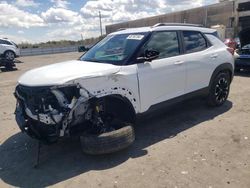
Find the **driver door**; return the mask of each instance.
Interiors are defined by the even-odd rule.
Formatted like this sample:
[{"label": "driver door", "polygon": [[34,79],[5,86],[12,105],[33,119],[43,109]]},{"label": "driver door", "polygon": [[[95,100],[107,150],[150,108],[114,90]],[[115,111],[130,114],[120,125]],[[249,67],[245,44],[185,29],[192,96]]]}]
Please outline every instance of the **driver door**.
[{"label": "driver door", "polygon": [[178,34],[178,32],[174,31],[162,31],[158,32],[154,32],[149,40],[141,50],[142,55],[146,50],[155,50],[160,53],[158,58],[150,62],[146,62],[137,64],[138,68],[138,75],[139,85],[141,104],[141,111],[143,112],[147,110],[150,106],[176,97],[184,94],[185,90],[186,70],[186,65],[184,60],[181,55],[180,44]]}]

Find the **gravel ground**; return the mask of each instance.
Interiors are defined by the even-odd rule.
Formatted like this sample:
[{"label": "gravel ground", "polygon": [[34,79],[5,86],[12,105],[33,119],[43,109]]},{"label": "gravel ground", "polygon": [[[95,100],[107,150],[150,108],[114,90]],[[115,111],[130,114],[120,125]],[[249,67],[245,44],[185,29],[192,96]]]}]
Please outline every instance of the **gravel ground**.
[{"label": "gravel ground", "polygon": [[26,71],[33,68],[57,62],[79,58],[79,53],[59,54],[18,58],[22,63],[17,63],[17,71],[6,72],[3,68],[0,75],[0,187],[45,187],[49,186],[58,187],[155,187],[169,187],[178,188],[183,187],[214,188],[218,187],[249,188],[250,184],[250,73],[241,73],[235,76],[232,85],[229,100],[220,108],[208,108],[204,101],[196,100],[189,101],[169,109],[163,109],[159,114],[149,117],[140,118],[136,126],[136,141],[130,148],[114,154],[98,156],[91,156],[83,154],[80,149],[79,141],[75,139],[65,141],[49,146],[41,146],[40,165],[36,170],[33,166],[36,160],[37,142],[19,131],[14,119],[15,98],[14,100],[13,93],[18,77]]}]

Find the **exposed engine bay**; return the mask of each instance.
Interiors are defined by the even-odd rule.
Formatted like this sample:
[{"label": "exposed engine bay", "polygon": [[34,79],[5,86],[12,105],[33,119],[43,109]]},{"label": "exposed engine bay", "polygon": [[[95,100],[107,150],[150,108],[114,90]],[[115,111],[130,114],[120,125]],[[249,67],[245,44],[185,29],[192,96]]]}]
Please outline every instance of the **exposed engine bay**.
[{"label": "exposed engine bay", "polygon": [[25,132],[32,137],[40,140],[46,143],[51,143],[57,141],[58,138],[71,135],[74,129],[76,133],[81,131],[79,129],[86,131],[92,129],[96,130],[101,127],[105,127],[100,116],[100,106],[97,105],[95,96],[93,96],[90,92],[80,85],[74,84],[72,85],[57,86],[49,87],[50,86],[42,87],[30,87],[18,85],[14,94],[17,99],[16,113],[16,120],[21,130]]}]

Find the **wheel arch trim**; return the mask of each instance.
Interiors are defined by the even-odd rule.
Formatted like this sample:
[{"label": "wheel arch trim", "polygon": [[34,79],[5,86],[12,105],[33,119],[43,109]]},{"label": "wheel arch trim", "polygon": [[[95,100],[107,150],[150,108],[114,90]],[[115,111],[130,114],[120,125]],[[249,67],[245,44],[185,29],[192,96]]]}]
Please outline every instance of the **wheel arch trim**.
[{"label": "wheel arch trim", "polygon": [[213,72],[211,77],[210,80],[209,85],[209,89],[211,86],[212,82],[218,73],[222,71],[229,71],[230,75],[230,83],[233,79],[234,73],[233,65],[230,63],[225,63],[221,64],[218,66],[216,68]]},{"label": "wheel arch trim", "polygon": [[125,103],[123,104],[126,104],[131,112],[133,117],[130,118],[133,119],[135,122],[136,117],[136,113],[135,106],[132,104],[131,99],[130,101],[127,97],[120,94],[109,94],[107,95],[97,96],[95,97],[99,99],[106,98],[114,98],[119,100],[123,102]]},{"label": "wheel arch trim", "polygon": [[5,55],[5,53],[9,51],[13,52],[15,57],[17,57],[15,52],[11,49],[8,49],[4,51],[3,55]]}]

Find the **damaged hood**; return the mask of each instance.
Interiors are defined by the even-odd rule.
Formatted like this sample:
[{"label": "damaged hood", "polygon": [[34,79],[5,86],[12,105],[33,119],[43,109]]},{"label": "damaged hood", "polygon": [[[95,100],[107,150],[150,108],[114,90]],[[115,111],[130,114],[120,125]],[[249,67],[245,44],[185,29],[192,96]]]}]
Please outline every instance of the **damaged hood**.
[{"label": "damaged hood", "polygon": [[90,62],[84,61],[75,60],[71,61],[68,61],[60,63],[58,63],[34,69],[27,72],[20,77],[18,81],[19,84],[27,86],[45,86],[60,85],[72,80],[80,78],[87,78],[103,76],[117,73],[120,69],[120,66],[116,66],[111,64],[100,63]]}]

